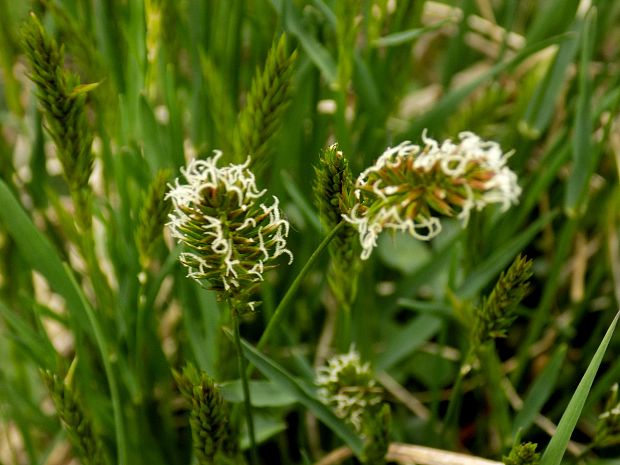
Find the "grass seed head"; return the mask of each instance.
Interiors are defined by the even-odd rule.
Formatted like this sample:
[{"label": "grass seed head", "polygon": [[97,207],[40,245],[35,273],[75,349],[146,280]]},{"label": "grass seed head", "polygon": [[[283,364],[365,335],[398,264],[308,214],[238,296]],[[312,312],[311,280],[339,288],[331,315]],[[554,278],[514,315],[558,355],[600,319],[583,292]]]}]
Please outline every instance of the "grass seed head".
[{"label": "grass seed head", "polygon": [[57,413],[66,432],[69,440],[76,454],[84,465],[103,465],[107,464],[101,441],[95,434],[92,423],[86,416],[83,409],[74,392],[72,387],[56,374],[49,371],[42,371],[41,374],[46,384]]},{"label": "grass seed head", "polygon": [[504,211],[518,200],[521,191],[515,174],[505,165],[510,154],[504,154],[496,142],[482,140],[470,131],[459,134],[460,141],[454,144],[449,138],[440,144],[423,134],[424,147],[405,142],[386,150],[373,165],[361,173],[356,182],[357,203],[344,218],[357,228],[363,250],[361,259],[367,259],[376,245],[379,234],[385,229],[404,231],[421,240],[430,240],[442,231],[440,217],[457,217],[466,226],[472,210],[480,210],[490,204],[500,204]]},{"label": "grass seed head", "polygon": [[207,283],[223,297],[246,303],[252,309],[255,303],[247,300],[254,287],[264,279],[264,273],[275,266],[276,259],[282,255],[287,255],[291,264],[294,255],[285,247],[290,225],[280,211],[278,198],[274,196],[272,205],[261,202],[267,191],[257,189],[254,175],[248,168],[250,160],[240,165],[231,164],[225,167],[216,166],[222,152],[216,152],[215,156],[204,160],[193,160],[188,167],[180,169],[184,180],[177,179],[166,197],[172,200],[172,211],[169,215],[169,225],[173,236],[189,250],[180,254],[181,263],[188,268],[188,276],[202,284]]},{"label": "grass seed head", "polygon": [[225,463],[234,458],[240,460],[235,463],[243,463],[239,451],[238,436],[232,427],[228,405],[225,401],[218,386],[205,372],[197,370],[193,365],[187,365],[181,373],[173,372],[177,384],[183,396],[189,404],[190,416],[190,424],[192,435],[194,451],[200,465],[210,465],[220,463]]},{"label": "grass seed head", "polygon": [[383,397],[381,388],[377,385],[369,363],[362,363],[360,354],[352,347],[348,353],[336,355],[328,360],[326,365],[318,369],[316,380],[319,398],[322,402],[331,407],[336,415],[351,424],[358,433],[362,433],[366,415],[381,404]]}]

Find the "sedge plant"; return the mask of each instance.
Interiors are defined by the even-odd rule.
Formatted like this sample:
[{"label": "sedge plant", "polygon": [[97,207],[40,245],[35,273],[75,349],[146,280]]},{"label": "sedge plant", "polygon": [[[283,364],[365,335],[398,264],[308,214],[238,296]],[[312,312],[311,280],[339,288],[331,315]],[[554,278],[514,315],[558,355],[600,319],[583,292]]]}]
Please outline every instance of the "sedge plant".
[{"label": "sedge plant", "polygon": [[0,435],[0,464],[72,463],[113,465],[296,464],[603,464],[617,453],[619,429],[616,313],[620,300],[618,141],[619,85],[617,71],[618,2],[410,1],[230,1],[110,0],[102,2],[0,0]]}]

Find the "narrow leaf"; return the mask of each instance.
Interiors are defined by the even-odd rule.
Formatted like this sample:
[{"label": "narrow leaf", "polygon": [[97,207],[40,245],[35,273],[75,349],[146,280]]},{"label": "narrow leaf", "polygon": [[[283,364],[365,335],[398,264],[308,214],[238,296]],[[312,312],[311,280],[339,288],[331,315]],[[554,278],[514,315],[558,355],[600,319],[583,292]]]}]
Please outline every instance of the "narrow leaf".
[{"label": "narrow leaf", "polygon": [[372,45],[376,47],[390,47],[404,44],[413,40],[428,32],[441,28],[445,24],[452,22],[451,20],[444,20],[435,24],[427,26],[427,27],[411,29],[394,33],[378,38],[373,41]]},{"label": "narrow leaf", "polygon": [[295,378],[282,367],[274,361],[267,357],[245,341],[242,341],[244,353],[247,359],[260,371],[275,384],[295,398],[301,404],[308,409],[346,443],[357,456],[361,455],[363,448],[362,440],[340,419],[326,406],[317,399],[314,394],[312,388],[302,381]]},{"label": "narrow leaf", "polygon": [[282,5],[283,6],[286,30],[298,39],[301,46],[313,63],[317,66],[328,83],[334,83],[337,79],[337,66],[335,61],[326,48],[313,36],[303,27],[300,14],[296,7],[291,0],[283,0]]},{"label": "narrow leaf", "polygon": [[592,105],[591,66],[591,62],[596,32],[596,9],[591,9],[586,18],[581,39],[581,54],[579,66],[578,95],[574,130],[572,140],[572,150],[573,166],[567,184],[564,208],[569,215],[574,215],[579,209],[589,179],[594,168],[594,161],[598,158],[592,146],[592,135],[593,131],[592,116]]},{"label": "narrow leaf", "polygon": [[551,359],[529,389],[524,399],[522,408],[517,415],[513,423],[512,434],[513,438],[520,430],[525,431],[534,421],[537,414],[539,414],[545,403],[550,397],[557,382],[560,371],[566,355],[567,349],[567,345],[561,345],[555,352]]},{"label": "narrow leaf", "polygon": [[606,333],[567,407],[560,421],[556,432],[545,450],[539,465],[560,465],[561,461],[583,408],[597,372],[610,341],[617,323],[620,313],[617,313],[615,317]]},{"label": "narrow leaf", "polygon": [[414,319],[398,332],[390,337],[387,350],[382,354],[377,361],[377,365],[378,369],[385,371],[410,355],[425,342],[437,333],[441,326],[441,320],[433,316],[423,314]]},{"label": "narrow leaf", "polygon": [[36,228],[4,181],[0,180],[0,219],[4,224],[8,232],[16,243],[22,255],[34,269],[38,270],[47,280],[53,290],[65,298],[67,307],[83,329],[89,330],[89,325],[86,319],[84,306],[74,282],[67,273],[56,251],[46,237]]}]

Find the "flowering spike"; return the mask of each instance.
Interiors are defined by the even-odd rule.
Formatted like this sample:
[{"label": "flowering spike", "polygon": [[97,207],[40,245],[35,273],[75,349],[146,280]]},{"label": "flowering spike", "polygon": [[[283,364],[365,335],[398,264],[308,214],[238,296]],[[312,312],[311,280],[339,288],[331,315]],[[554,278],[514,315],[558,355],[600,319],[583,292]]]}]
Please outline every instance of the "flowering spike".
[{"label": "flowering spike", "polygon": [[482,140],[472,132],[463,132],[459,135],[460,141],[457,145],[449,139],[440,144],[423,132],[422,139],[425,144],[423,148],[407,141],[385,151],[374,165],[362,172],[357,179],[355,194],[358,202],[344,218],[357,228],[362,246],[362,259],[367,259],[376,245],[379,234],[386,228],[404,231],[421,240],[430,240],[442,231],[439,216],[458,217],[465,226],[473,209],[480,210],[490,204],[499,203],[504,211],[518,200],[521,190],[517,183],[517,177],[505,164],[511,154],[504,154],[496,142]]},{"label": "flowering spike", "polygon": [[[341,222],[343,213],[348,213],[355,203],[353,179],[347,160],[338,148],[337,144],[333,144],[322,152],[315,170],[315,179],[313,187],[315,202],[318,208],[321,223],[328,232]],[[334,238],[329,246],[330,262],[327,274],[327,280],[331,291],[340,307],[346,309],[350,308],[356,296],[360,261],[355,228],[348,224]]]},{"label": "flowering spike", "polygon": [[481,345],[496,338],[506,337],[506,332],[517,317],[516,307],[529,292],[531,288],[529,280],[532,275],[532,269],[533,261],[522,255],[518,255],[508,269],[501,273],[490,295],[483,300],[482,304],[474,309],[472,330],[471,332],[473,349],[477,350]]},{"label": "flowering spike", "polygon": [[188,250],[180,255],[180,260],[188,269],[188,276],[203,284],[207,281],[221,296],[246,302],[252,309],[255,303],[245,301],[257,283],[263,280],[263,273],[274,267],[273,261],[281,255],[288,255],[290,264],[293,258],[292,253],[285,247],[290,225],[281,215],[278,198],[274,196],[274,202],[270,206],[259,202],[267,190],[258,190],[253,173],[248,168],[250,160],[240,165],[233,164],[220,168],[216,164],[223,153],[216,151],[215,156],[204,160],[193,160],[187,168],[182,168],[181,172],[186,182],[180,182],[178,178],[166,196],[172,200],[173,209],[169,216],[169,225],[173,237],[187,246]]},{"label": "flowering spike", "polygon": [[193,448],[199,465],[209,465],[223,463],[244,463],[239,451],[238,435],[231,423],[229,408],[221,393],[220,389],[213,380],[203,371],[198,371],[193,365],[188,364],[181,373],[174,371],[173,375],[181,393],[189,405],[189,420],[192,433]]},{"label": "flowering spike", "polygon": [[360,354],[352,347],[348,353],[337,355],[328,360],[327,365],[319,368],[316,379],[319,399],[334,410],[335,415],[349,422],[358,433],[362,432],[366,420],[365,415],[376,408],[380,408],[382,401],[382,389],[377,385],[369,363],[362,364]]},{"label": "flowering spike", "polygon": [[41,374],[48,389],[58,415],[77,456],[81,458],[83,465],[103,465],[108,464],[101,439],[96,435],[92,421],[86,414],[70,383],[65,382],[58,374],[45,370]]},{"label": "flowering spike", "polygon": [[80,85],[79,77],[64,68],[63,48],[50,37],[35,14],[31,13],[29,20],[25,24],[22,31],[22,45],[33,69],[29,77],[37,86],[37,98],[45,118],[45,126],[57,148],[57,154],[70,190],[76,210],[76,221],[81,230],[89,230],[92,225],[92,192],[88,183],[93,170],[94,158],[91,148],[93,140],[93,135],[87,120],[86,93],[95,88],[96,84]]}]

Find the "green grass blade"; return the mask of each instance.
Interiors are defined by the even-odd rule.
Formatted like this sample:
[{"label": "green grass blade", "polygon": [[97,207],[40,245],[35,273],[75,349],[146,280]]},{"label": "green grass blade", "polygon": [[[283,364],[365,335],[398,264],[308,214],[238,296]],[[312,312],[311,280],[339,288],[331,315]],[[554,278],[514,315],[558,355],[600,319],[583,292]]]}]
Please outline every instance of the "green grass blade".
[{"label": "green grass blade", "polygon": [[501,271],[507,266],[512,259],[532,241],[538,232],[556,216],[556,212],[551,212],[538,219],[520,234],[516,236],[490,256],[473,271],[461,287],[457,290],[456,294],[461,298],[472,298],[481,290]]},{"label": "green grass blade", "polygon": [[299,12],[291,0],[282,0],[283,15],[286,29],[292,35],[298,39],[301,46],[304,51],[321,72],[328,83],[336,83],[338,75],[336,62],[327,49],[312,35],[303,27],[302,20]]},{"label": "green grass blade", "polygon": [[586,371],[575,391],[560,421],[556,432],[544,452],[539,465],[559,465],[561,461],[583,408],[597,372],[615,329],[620,313],[617,313],[599,346]]},{"label": "green grass blade", "polygon": [[579,35],[581,31],[581,21],[576,21],[571,29],[571,36],[561,44],[558,51],[544,78],[540,83],[535,92],[526,111],[524,119],[520,124],[522,131],[534,138],[538,138],[541,134],[549,125],[557,107],[556,102],[561,90],[564,86],[568,68],[572,63],[578,48],[579,40]]},{"label": "green grass blade", "polygon": [[376,39],[371,43],[375,47],[391,47],[401,45],[414,40],[426,33],[440,28],[452,21],[448,20],[444,20],[426,27],[409,29],[410,30],[401,31],[389,34]]},{"label": "green grass blade", "polygon": [[449,92],[426,113],[416,119],[405,133],[405,137],[411,140],[417,140],[423,129],[441,125],[454,111],[471,93],[484,83],[492,79],[500,73],[509,68],[518,64],[533,54],[550,45],[567,40],[567,35],[563,35],[545,40],[527,47],[522,50],[508,61],[497,64],[475,79],[468,83]]},{"label": "green grass blade", "polygon": [[82,328],[88,330],[88,325],[83,304],[77,289],[64,267],[56,251],[46,237],[36,228],[4,181],[0,180],[0,219],[17,245],[20,252],[32,267],[40,272],[45,277],[52,288],[65,298],[68,309]]},{"label": "green grass blade", "polygon": [[52,369],[55,365],[55,356],[56,352],[53,346],[47,337],[38,333],[12,310],[0,300],[0,318],[6,322],[12,331],[7,336],[14,339],[22,349],[26,353],[36,362],[39,367],[47,369]]},{"label": "green grass blade", "polygon": [[267,357],[245,341],[242,341],[244,353],[247,359],[272,382],[288,393],[311,412],[345,442],[358,457],[362,454],[363,446],[361,439],[326,406],[317,399],[314,394],[311,387],[305,383],[295,378],[282,367],[274,361]]},{"label": "green grass blade", "polygon": [[377,360],[377,368],[384,371],[392,367],[402,360],[410,355],[425,342],[436,334],[439,330],[441,326],[441,320],[431,315],[420,315],[407,324],[405,327],[389,338],[390,341],[386,350]]},{"label": "green grass blade", "polygon": [[535,418],[551,395],[556,384],[566,355],[567,349],[567,345],[561,345],[555,352],[551,359],[532,385],[525,396],[522,408],[517,415],[513,423],[512,434],[513,438],[520,430],[524,431],[531,426]]},{"label": "green grass blade", "polygon": [[[288,391],[283,389],[279,386],[272,382],[260,380],[254,380],[249,382],[251,393],[251,402],[254,407],[285,407],[295,403],[297,399]],[[240,403],[243,402],[243,395],[241,382],[240,379],[220,384],[220,386],[224,399],[230,402]]]},{"label": "green grass blade", "polygon": [[[118,456],[118,465],[128,465],[127,454],[127,438],[125,430],[125,421],[123,417],[122,402],[120,391],[115,369],[112,365],[112,360],[115,356],[111,351],[103,330],[95,313],[86,300],[84,294],[79,294],[79,297],[82,301],[82,305],[85,311],[95,336],[95,340],[101,356],[105,373],[108,381],[114,416],[115,433]],[[65,264],[65,272],[76,288],[78,286],[70,270]]]},{"label": "green grass blade", "polygon": [[592,99],[591,72],[591,63],[596,33],[596,9],[592,9],[586,17],[581,38],[581,52],[579,70],[577,107],[575,117],[575,123],[572,141],[572,150],[573,166],[567,184],[564,208],[569,215],[575,215],[578,211],[586,188],[594,167],[594,162],[597,157],[593,151],[592,142],[593,126],[591,97]]}]

